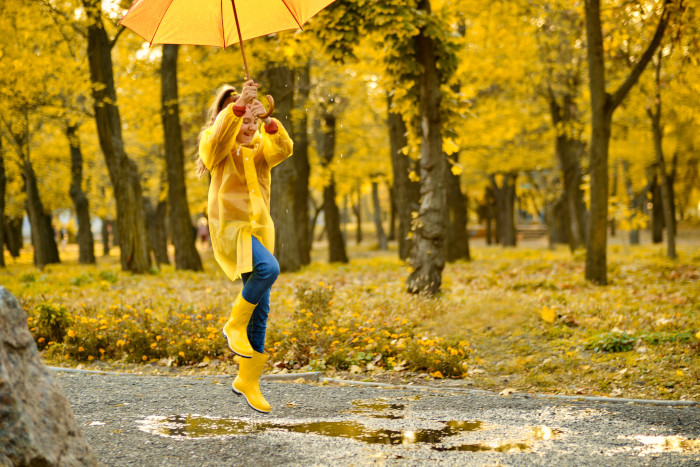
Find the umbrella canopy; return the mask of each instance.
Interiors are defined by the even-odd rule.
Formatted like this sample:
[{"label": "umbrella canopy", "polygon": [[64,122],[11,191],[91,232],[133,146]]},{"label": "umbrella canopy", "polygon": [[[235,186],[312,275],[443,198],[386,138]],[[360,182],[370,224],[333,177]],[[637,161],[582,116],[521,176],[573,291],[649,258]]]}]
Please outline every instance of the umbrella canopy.
[{"label": "umbrella canopy", "polygon": [[[241,41],[281,31],[301,28],[304,23],[334,0],[234,0],[219,0],[136,0],[120,23],[132,30],[151,44],[183,44],[216,46],[224,48]],[[240,37],[237,28],[237,22],[240,26]]]}]

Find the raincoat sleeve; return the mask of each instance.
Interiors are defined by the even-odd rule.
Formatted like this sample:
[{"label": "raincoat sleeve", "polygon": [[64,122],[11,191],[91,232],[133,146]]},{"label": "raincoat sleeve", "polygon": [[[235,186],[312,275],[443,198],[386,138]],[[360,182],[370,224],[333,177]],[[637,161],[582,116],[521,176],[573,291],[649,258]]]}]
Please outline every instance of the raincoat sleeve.
[{"label": "raincoat sleeve", "polygon": [[273,134],[268,134],[263,125],[262,137],[263,145],[263,155],[269,167],[271,168],[277,165],[287,158],[292,155],[293,143],[291,139],[279,120],[273,119],[277,125],[277,131]]},{"label": "raincoat sleeve", "polygon": [[204,131],[200,139],[199,148],[199,154],[206,168],[210,171],[230,154],[236,141],[236,136],[240,128],[242,120],[233,113],[233,104],[230,104],[227,108],[220,112],[212,126]]}]

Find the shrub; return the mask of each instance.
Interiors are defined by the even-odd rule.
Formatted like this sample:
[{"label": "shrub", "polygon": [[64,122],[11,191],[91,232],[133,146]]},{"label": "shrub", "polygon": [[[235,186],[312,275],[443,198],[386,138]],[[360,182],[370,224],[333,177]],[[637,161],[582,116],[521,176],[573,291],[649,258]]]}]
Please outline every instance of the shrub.
[{"label": "shrub", "polygon": [[277,368],[323,370],[330,367],[340,370],[348,370],[355,366],[363,369],[382,368],[387,370],[409,368],[415,371],[426,371],[438,377],[460,376],[466,372],[465,364],[471,350],[467,342],[446,341],[440,338],[432,339],[416,334],[406,319],[395,318],[393,322],[375,322],[368,320],[358,313],[340,313],[332,309],[334,291],[332,287],[319,283],[318,286],[304,285],[297,287],[296,294],[299,303],[293,314],[291,323],[278,325],[270,330],[267,342],[272,344],[269,350]]},{"label": "shrub", "polygon": [[34,313],[36,317],[32,322],[34,326],[34,332],[39,348],[42,349],[51,342],[55,342],[59,343],[63,342],[66,332],[71,323],[68,311],[64,306],[50,303],[42,303],[35,308]]}]

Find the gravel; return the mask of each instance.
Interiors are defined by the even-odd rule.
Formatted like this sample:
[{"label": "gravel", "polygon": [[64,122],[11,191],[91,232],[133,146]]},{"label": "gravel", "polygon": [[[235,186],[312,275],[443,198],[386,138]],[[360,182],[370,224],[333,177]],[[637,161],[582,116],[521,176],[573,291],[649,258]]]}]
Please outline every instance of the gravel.
[{"label": "gravel", "polygon": [[635,403],[625,404],[524,397],[516,394],[503,397],[482,391],[460,392],[440,388],[374,387],[325,383],[261,381],[261,389],[273,407],[269,415],[258,414],[230,390],[231,377],[153,376],[56,372],[56,377],[72,406],[77,421],[97,457],[106,465],[192,466],[245,465],[422,465],[439,462],[443,465],[544,465],[573,466],[700,465],[700,407],[670,407]]}]

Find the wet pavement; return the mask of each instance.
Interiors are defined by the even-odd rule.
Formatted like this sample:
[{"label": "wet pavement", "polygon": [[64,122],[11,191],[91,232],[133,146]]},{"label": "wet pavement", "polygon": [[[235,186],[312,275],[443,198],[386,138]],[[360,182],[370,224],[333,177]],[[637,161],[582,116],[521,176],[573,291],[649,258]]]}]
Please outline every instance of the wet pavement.
[{"label": "wet pavement", "polygon": [[619,404],[510,396],[504,397],[482,391],[460,392],[443,389],[420,389],[354,386],[333,384],[262,381],[261,388],[273,408],[269,415],[258,414],[230,390],[231,377],[169,377],[70,373],[57,372],[55,376],[70,401],[77,420],[97,457],[107,465],[191,466],[198,465],[421,465],[438,462],[443,465],[544,465],[573,466],[700,465],[700,407],[664,407],[642,404]]}]

